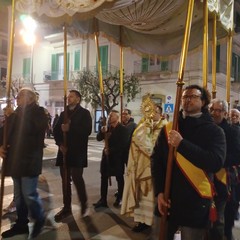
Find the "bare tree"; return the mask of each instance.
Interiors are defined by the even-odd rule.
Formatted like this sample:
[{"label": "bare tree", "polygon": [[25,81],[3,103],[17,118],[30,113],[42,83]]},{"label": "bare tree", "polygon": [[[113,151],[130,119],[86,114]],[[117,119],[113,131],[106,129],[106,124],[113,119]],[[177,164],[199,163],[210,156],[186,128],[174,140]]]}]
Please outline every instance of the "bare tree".
[{"label": "bare tree", "polygon": [[[82,96],[84,101],[91,104],[95,109],[97,106],[101,106],[101,100],[99,82],[98,75],[97,77],[96,73],[89,70],[85,70],[77,73],[75,80],[75,86],[80,92]],[[119,100],[120,94],[119,90],[120,86],[119,75],[119,71],[117,71],[113,74],[110,72],[106,72],[103,77],[104,95],[104,100],[105,100],[104,104],[106,112],[108,113],[115,107],[119,104]],[[141,90],[139,83],[139,79],[134,75],[130,75],[128,76],[124,75],[123,85],[124,95],[124,99],[127,103],[134,99]]]}]

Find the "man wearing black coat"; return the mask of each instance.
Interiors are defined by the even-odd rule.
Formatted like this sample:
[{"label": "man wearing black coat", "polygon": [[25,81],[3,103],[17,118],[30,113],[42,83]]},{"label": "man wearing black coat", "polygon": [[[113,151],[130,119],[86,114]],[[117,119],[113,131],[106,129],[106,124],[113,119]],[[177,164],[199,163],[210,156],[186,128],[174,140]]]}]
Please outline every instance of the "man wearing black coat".
[{"label": "man wearing black coat", "polygon": [[217,207],[218,213],[218,219],[214,225],[210,232],[210,239],[214,240],[216,239],[223,240],[226,236],[226,240],[232,240],[232,229],[234,225],[235,214],[238,204],[236,196],[237,184],[238,184],[237,167],[240,163],[240,130],[238,126],[227,123],[228,106],[227,102],[223,100],[217,99],[213,99],[211,103],[210,111],[214,121],[217,125],[223,129],[226,137],[227,150],[224,168],[220,171],[224,171],[226,176],[224,181],[216,175],[214,180],[215,188],[217,193],[215,197],[215,203]]},{"label": "man wearing black coat", "polygon": [[[151,157],[152,163],[152,174],[155,192],[157,198],[159,211],[162,216],[166,212],[162,211],[164,206],[169,208],[167,236],[167,240],[173,240],[177,230],[181,230],[181,240],[192,239],[203,240],[209,223],[209,215],[213,194],[212,196],[211,182],[209,178],[222,167],[225,159],[226,146],[225,137],[222,129],[213,123],[213,121],[208,111],[208,105],[210,101],[210,95],[207,90],[197,85],[190,85],[183,90],[181,103],[182,107],[178,121],[178,131],[167,129],[168,124],[162,130],[158,138]],[[164,194],[166,171],[167,166],[169,145],[171,145],[176,149],[175,158],[173,162],[170,198],[171,203],[167,201],[170,199],[164,199]],[[194,171],[193,175],[190,174]]]},{"label": "man wearing black coat", "polygon": [[[85,109],[80,106],[81,97],[80,93],[76,90],[70,90],[67,98],[68,104],[66,111],[67,114],[65,116],[65,112],[62,112],[53,130],[54,136],[55,141],[59,148],[57,156],[56,166],[60,166],[60,172],[62,179],[63,202],[64,206],[63,206],[62,210],[55,215],[55,221],[59,222],[63,219],[72,214],[71,207],[71,178],[77,190],[78,197],[81,203],[81,213],[83,217],[87,212],[87,197],[85,185],[83,177],[83,169],[88,166],[87,158],[88,138],[91,133],[92,129],[92,119],[89,111]],[[64,145],[64,134],[66,139],[66,143]]]},{"label": "man wearing black coat", "polygon": [[107,202],[108,180],[110,176],[116,176],[118,187],[118,195],[116,200],[113,206],[119,206],[122,197],[124,185],[124,164],[125,164],[123,156],[125,152],[128,142],[128,132],[126,128],[119,122],[119,111],[112,110],[109,115],[108,122],[109,127],[103,126],[101,130],[97,135],[97,140],[100,141],[107,138],[108,143],[105,147],[103,151],[100,170],[101,174],[101,197],[99,201],[94,204],[95,208],[108,207]]},{"label": "man wearing black coat", "polygon": [[[2,129],[0,129],[1,139],[0,156],[5,158],[5,175],[12,176],[14,188],[14,200],[16,204],[17,216],[16,222],[11,229],[2,233],[2,238],[9,238],[21,234],[28,234],[29,232],[28,224],[30,215],[34,222],[33,230],[30,234],[30,238],[35,238],[40,233],[45,221],[44,211],[37,190],[38,178],[42,170],[42,162],[44,142],[45,133],[47,126],[47,117],[43,108],[38,106],[36,95],[31,89],[21,89],[17,97],[17,109],[9,115],[9,113],[6,113],[7,117],[7,148],[5,149],[3,145],[2,138],[3,134]],[[6,111],[10,110],[8,107]]]}]

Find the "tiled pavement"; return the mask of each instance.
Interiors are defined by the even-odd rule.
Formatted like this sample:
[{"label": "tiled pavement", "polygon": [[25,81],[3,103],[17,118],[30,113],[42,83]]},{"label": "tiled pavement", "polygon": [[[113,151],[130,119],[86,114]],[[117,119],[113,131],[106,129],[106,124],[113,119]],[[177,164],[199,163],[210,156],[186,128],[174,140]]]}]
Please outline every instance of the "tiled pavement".
[{"label": "tiled pavement", "polygon": [[[46,139],[47,148],[45,148],[44,153],[43,174],[40,182],[39,183],[39,192],[44,204],[45,210],[47,214],[47,220],[43,232],[36,238],[40,240],[80,240],[84,239],[105,240],[126,240],[128,239],[145,240],[149,238],[151,234],[150,230],[140,233],[135,233],[130,230],[134,224],[132,218],[127,218],[120,215],[120,209],[116,209],[112,205],[115,199],[114,194],[116,187],[115,179],[113,177],[113,186],[109,187],[108,200],[109,208],[101,211],[95,211],[92,206],[92,203],[97,201],[99,197],[99,187],[100,183],[99,164],[103,144],[95,141],[93,137],[89,144],[89,166],[84,173],[84,177],[88,194],[88,198],[90,209],[90,216],[81,219],[80,210],[74,187],[73,190],[73,215],[61,223],[56,223],[53,217],[62,206],[61,183],[59,176],[59,169],[53,165],[55,165],[56,147],[52,139]],[[5,183],[4,208],[8,205],[12,198],[12,182],[10,178],[6,178]],[[3,218],[1,231],[8,229],[15,218],[15,213],[11,214],[6,214]],[[234,231],[235,240],[240,240],[240,221],[236,223]],[[10,240],[20,240],[27,239],[27,235],[21,235],[19,236],[8,239]]]}]

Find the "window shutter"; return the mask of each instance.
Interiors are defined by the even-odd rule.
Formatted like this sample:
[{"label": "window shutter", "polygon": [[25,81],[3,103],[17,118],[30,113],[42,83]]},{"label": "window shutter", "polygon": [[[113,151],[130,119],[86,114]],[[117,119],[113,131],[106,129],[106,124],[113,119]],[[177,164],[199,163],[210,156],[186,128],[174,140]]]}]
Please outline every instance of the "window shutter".
[{"label": "window shutter", "polygon": [[74,71],[76,71],[80,70],[80,50],[76,50],[78,51],[75,51],[74,58]]},{"label": "window shutter", "polygon": [[107,72],[108,70],[108,46],[101,46],[100,49],[100,57],[101,61],[102,69],[103,74]]},{"label": "window shutter", "polygon": [[29,80],[30,76],[30,67],[31,59],[29,58],[24,58],[23,61],[23,76],[24,78]]},{"label": "window shutter", "polygon": [[147,57],[143,57],[142,60],[142,72],[148,72],[149,62],[149,58]]},{"label": "window shutter", "polygon": [[57,54],[52,54],[51,69],[51,80],[57,80],[58,76],[58,59]]}]

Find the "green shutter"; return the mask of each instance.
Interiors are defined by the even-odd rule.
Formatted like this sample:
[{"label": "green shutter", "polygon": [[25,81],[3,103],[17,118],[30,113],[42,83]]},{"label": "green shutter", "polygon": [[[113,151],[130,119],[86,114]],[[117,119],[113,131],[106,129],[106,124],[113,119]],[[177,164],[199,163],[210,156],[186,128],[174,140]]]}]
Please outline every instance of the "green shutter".
[{"label": "green shutter", "polygon": [[167,71],[168,69],[168,61],[161,61],[161,71]]},{"label": "green shutter", "polygon": [[75,51],[74,58],[74,71],[76,71],[80,70],[80,50],[76,50],[78,51]]},{"label": "green shutter", "polygon": [[57,80],[58,76],[58,58],[57,54],[52,54],[51,69],[51,80]]},{"label": "green shutter", "polygon": [[[103,46],[99,47],[100,58],[102,70],[102,74],[104,75],[108,70],[108,46]],[[98,60],[96,56],[96,71],[98,74]]]},{"label": "green shutter", "polygon": [[147,57],[143,57],[142,60],[142,72],[148,72],[149,62],[149,58]]},{"label": "green shutter", "polygon": [[24,58],[23,61],[23,76],[26,80],[28,77],[28,81],[30,77],[30,69],[31,59],[29,58]]},{"label": "green shutter", "polygon": [[237,57],[235,53],[232,53],[232,62],[231,73],[231,77],[235,78],[233,79],[236,80],[236,57]]},{"label": "green shutter", "polygon": [[103,74],[108,71],[108,46],[102,46],[99,48],[100,52],[100,57],[102,69]]}]

